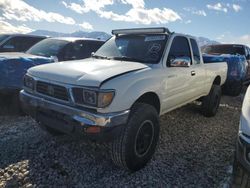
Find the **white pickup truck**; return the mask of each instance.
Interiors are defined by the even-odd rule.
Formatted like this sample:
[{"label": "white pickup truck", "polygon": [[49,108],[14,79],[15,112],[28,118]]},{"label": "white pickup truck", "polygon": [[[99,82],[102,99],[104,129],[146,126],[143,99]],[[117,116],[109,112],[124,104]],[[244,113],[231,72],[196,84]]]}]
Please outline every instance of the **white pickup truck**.
[{"label": "white pickup truck", "polygon": [[194,37],[170,32],[165,28],[143,28],[135,29],[112,30],[114,36],[110,39],[89,59],[43,65],[31,68],[24,78],[24,88],[19,94],[25,111],[33,117],[41,126],[51,133],[61,132],[76,135],[81,135],[95,140],[110,141],[112,159],[116,165],[135,171],[145,166],[154,153],[159,137],[160,126],[158,116],[198,99],[202,101],[201,109],[205,116],[214,116],[219,106],[221,94],[221,86],[225,81],[227,73],[227,63],[221,63],[203,64],[201,53]]}]

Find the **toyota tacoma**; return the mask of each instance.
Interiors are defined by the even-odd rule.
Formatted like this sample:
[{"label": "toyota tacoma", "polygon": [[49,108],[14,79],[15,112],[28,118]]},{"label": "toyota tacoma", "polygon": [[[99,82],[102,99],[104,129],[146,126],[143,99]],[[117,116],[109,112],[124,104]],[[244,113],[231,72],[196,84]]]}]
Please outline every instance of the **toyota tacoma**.
[{"label": "toyota tacoma", "polygon": [[19,93],[25,111],[33,117],[41,126],[51,133],[66,133],[72,135],[80,135],[95,140],[109,142],[112,160],[117,165],[134,172],[144,167],[154,154],[159,137],[160,128],[159,116],[179,107],[198,99],[202,101],[201,109],[203,114],[209,117],[215,115],[219,106],[221,94],[221,85],[225,82],[227,71],[227,63],[203,64],[201,53],[195,38],[190,36],[171,32],[166,28],[141,28],[137,29],[124,29],[112,31],[113,36],[89,59],[43,65],[29,69],[24,78],[24,89]]}]

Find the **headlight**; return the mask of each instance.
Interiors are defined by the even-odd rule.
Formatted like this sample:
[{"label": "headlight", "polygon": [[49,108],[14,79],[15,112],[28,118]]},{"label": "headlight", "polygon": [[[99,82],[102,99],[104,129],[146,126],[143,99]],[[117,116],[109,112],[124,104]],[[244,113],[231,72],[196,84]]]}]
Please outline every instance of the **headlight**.
[{"label": "headlight", "polygon": [[34,86],[35,82],[33,78],[27,75],[25,75],[24,78],[24,86],[29,89],[34,90]]},{"label": "headlight", "polygon": [[97,92],[95,91],[87,90],[83,90],[83,103],[88,105],[95,106],[97,105]]},{"label": "headlight", "polygon": [[77,104],[84,105],[92,107],[102,108],[106,107],[111,104],[115,94],[114,90],[96,90],[77,88],[73,88],[72,90],[74,98],[74,99]]}]

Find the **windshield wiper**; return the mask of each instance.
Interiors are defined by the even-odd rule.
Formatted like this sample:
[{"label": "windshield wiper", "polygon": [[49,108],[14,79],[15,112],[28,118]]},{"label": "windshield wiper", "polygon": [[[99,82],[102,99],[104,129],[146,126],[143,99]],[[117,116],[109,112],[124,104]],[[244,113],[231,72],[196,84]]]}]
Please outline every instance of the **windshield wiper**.
[{"label": "windshield wiper", "polygon": [[110,60],[111,59],[106,56],[96,55],[92,55],[93,58],[102,59],[106,59]]},{"label": "windshield wiper", "polygon": [[143,63],[146,62],[141,59],[136,58],[132,57],[124,56],[113,56],[115,57],[110,57],[111,59],[116,60],[131,61],[135,62],[139,62]]}]

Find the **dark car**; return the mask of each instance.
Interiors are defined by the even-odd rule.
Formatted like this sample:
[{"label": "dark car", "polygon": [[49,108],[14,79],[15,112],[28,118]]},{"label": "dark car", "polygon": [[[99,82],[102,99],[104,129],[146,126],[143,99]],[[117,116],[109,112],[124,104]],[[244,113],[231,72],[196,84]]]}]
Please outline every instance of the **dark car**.
[{"label": "dark car", "polygon": [[95,39],[77,38],[48,38],[38,43],[33,46],[25,53],[0,53],[0,94],[3,95],[13,96],[16,97],[16,95],[22,87],[23,76],[24,76],[27,70],[31,67],[43,64],[51,63],[61,61],[75,60],[87,58],[91,56],[91,53],[96,51],[104,42],[100,40]]},{"label": "dark car", "polygon": [[203,57],[205,62],[211,62],[212,59],[217,58],[222,59],[222,61],[226,61],[228,65],[228,71],[227,80],[224,86],[224,90],[227,94],[234,95],[234,96],[239,94],[241,90],[242,86],[250,81],[250,51],[249,47],[245,45],[233,44],[218,44],[214,45],[210,45],[203,47],[202,52],[205,54],[216,55],[214,56],[205,56]]},{"label": "dark car", "polygon": [[215,63],[222,62],[227,62],[228,67],[227,78],[225,84],[223,85],[223,89],[224,93],[230,95],[235,96],[239,95],[241,91],[245,80],[246,80],[247,68],[247,62],[245,57],[244,56],[236,55],[223,55],[217,56],[219,55],[213,55],[203,54],[203,59],[204,63],[210,63],[217,62]]},{"label": "dark car", "polygon": [[44,39],[48,37],[42,36],[29,35],[19,34],[1,34],[0,37],[0,52],[23,52],[27,51],[30,47]]}]

